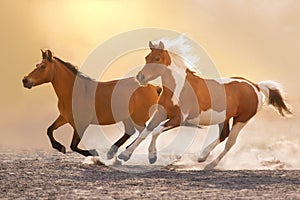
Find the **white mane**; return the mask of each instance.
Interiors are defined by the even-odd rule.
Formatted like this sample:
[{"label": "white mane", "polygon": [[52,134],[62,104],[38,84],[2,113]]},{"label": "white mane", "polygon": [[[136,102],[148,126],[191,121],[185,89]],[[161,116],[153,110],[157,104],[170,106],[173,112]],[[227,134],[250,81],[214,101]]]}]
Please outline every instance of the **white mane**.
[{"label": "white mane", "polygon": [[186,70],[187,68],[201,75],[201,73],[198,67],[197,67],[199,59],[200,58],[193,53],[194,49],[190,40],[183,35],[180,35],[180,36],[172,40],[167,38],[162,38],[154,42],[157,46],[161,41],[164,45],[164,49],[167,50],[171,58],[171,64],[169,67],[176,84],[174,89],[173,87],[173,95],[171,100],[172,100],[174,105],[178,105],[181,92],[184,86],[186,77]]},{"label": "white mane", "polygon": [[[160,41],[163,42],[165,48],[169,53],[173,62],[178,63],[184,62],[184,66],[180,65],[176,65],[176,66],[181,68],[186,67],[191,70],[198,73],[198,74],[202,74],[197,66],[200,58],[196,55],[193,52],[193,47],[191,42],[183,35],[181,35],[174,39],[165,38],[161,38],[153,42],[158,45]],[[179,56],[173,56],[175,55],[173,54],[177,55]]]}]

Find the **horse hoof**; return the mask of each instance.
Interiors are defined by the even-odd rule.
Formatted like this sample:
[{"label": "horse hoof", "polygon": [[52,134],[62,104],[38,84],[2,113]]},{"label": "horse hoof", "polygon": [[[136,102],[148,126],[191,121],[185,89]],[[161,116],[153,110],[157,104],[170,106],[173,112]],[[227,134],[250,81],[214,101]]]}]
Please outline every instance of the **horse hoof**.
[{"label": "horse hoof", "polygon": [[113,163],[112,165],[115,166],[121,166],[122,164],[122,162],[120,160],[116,159]]},{"label": "horse hoof", "polygon": [[149,157],[148,157],[150,165],[151,164],[152,164],[156,162],[157,160],[157,155],[154,153],[149,153]]},{"label": "horse hoof", "polygon": [[156,157],[149,158],[149,163],[152,164],[156,162],[157,161],[157,157],[155,156]]},{"label": "horse hoof", "polygon": [[61,146],[60,152],[65,154],[66,152],[66,148],[63,146]]},{"label": "horse hoof", "polygon": [[216,165],[215,163],[211,163],[207,165],[204,167],[204,170],[213,170]]},{"label": "horse hoof", "polygon": [[117,157],[122,160],[127,161],[130,159],[131,155],[132,154],[127,153],[129,152],[124,151]]},{"label": "horse hoof", "polygon": [[98,152],[94,149],[90,150],[89,149],[90,156],[99,156]]},{"label": "horse hoof", "polygon": [[109,160],[113,158],[118,150],[118,147],[116,145],[112,145],[110,149],[107,153],[107,159]]},{"label": "horse hoof", "polygon": [[201,157],[199,157],[198,160],[199,163],[206,161],[206,156],[205,158]]}]

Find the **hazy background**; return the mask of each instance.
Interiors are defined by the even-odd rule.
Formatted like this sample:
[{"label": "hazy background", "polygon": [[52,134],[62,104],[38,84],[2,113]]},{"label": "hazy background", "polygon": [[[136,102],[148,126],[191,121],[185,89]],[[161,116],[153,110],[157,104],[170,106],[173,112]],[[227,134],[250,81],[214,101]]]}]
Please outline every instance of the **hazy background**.
[{"label": "hazy background", "polygon": [[[264,144],[273,145],[280,141],[288,141],[295,145],[293,152],[299,155],[299,149],[300,141],[299,137],[300,123],[299,113],[300,99],[300,65],[300,1],[285,0],[263,1],[259,0],[247,1],[186,1],[172,0],[168,1],[110,0],[67,1],[1,0],[0,5],[0,37],[1,75],[0,83],[1,98],[0,109],[2,114],[0,118],[0,147],[51,149],[51,145],[46,135],[46,129],[58,115],[56,106],[57,100],[51,85],[47,84],[30,90],[23,88],[21,81],[22,77],[33,69],[34,65],[41,61],[40,48],[50,48],[57,56],[78,66],[82,64],[94,48],[114,35],[134,29],[146,27],[153,27],[169,29],[184,33],[202,46],[214,61],[222,76],[243,76],[255,82],[269,79],[282,83],[288,95],[288,101],[293,107],[294,115],[293,119],[283,119],[271,109],[265,108],[245,129],[238,141],[237,149],[243,148],[242,144],[257,146]],[[72,132],[70,126],[65,126],[55,133],[56,138],[69,147]],[[144,57],[140,56],[133,60],[126,59],[118,64],[125,66],[136,66],[136,63],[144,63]],[[120,77],[121,67],[118,71],[111,71],[106,77],[111,79]],[[289,156],[295,155],[288,151]],[[120,131],[116,136],[122,136]]]}]

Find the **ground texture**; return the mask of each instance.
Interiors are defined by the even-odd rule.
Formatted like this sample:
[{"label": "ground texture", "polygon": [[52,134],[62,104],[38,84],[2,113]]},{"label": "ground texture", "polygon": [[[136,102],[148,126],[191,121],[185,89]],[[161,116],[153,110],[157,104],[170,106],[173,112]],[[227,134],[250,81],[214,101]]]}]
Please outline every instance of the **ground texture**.
[{"label": "ground texture", "polygon": [[74,153],[64,155],[54,152],[46,152],[40,151],[32,152],[24,152],[18,153],[4,152],[0,152],[0,199],[70,199],[113,199],[300,199],[300,171],[294,170],[232,171],[174,171],[164,168],[159,168],[139,173],[130,173],[122,171],[109,167],[101,165],[93,165],[83,164],[83,158]]}]

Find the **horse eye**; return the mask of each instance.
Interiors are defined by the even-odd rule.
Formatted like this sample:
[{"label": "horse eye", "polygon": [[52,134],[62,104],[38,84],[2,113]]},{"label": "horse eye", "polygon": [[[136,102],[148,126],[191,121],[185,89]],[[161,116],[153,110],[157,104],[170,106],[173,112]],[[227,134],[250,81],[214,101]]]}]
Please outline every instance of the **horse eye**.
[{"label": "horse eye", "polygon": [[155,59],[157,62],[160,61],[160,57],[156,57]]},{"label": "horse eye", "polygon": [[45,69],[46,67],[46,65],[42,65],[41,68],[41,69]]}]

